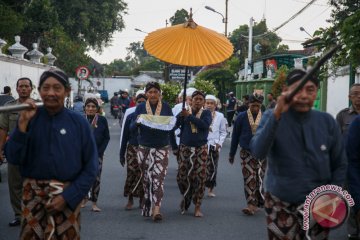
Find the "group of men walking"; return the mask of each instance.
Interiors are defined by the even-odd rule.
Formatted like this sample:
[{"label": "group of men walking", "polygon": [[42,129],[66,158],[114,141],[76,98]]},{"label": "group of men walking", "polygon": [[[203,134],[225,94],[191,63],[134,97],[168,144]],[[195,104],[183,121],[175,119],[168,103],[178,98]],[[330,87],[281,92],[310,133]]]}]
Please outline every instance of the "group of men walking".
[{"label": "group of men walking", "polygon": [[[340,112],[337,118],[338,124],[329,114],[313,110],[319,82],[314,75],[291,99],[287,98],[307,72],[293,69],[286,78],[286,86],[278,99],[275,107],[264,112],[260,111],[263,98],[255,94],[249,97],[248,109],[238,114],[234,125],[228,162],[234,163],[237,146],[241,146],[240,155],[247,207],[242,210],[247,215],[254,215],[260,207],[264,207],[267,219],[268,239],[327,239],[329,229],[316,222],[305,231],[302,225],[302,208],[308,194],[318,187],[330,184],[344,186],[345,179],[355,202],[354,215],[355,223],[359,220],[360,191],[359,136],[360,128],[360,117],[355,118],[360,108],[360,90],[357,84],[351,88],[349,96],[353,104],[351,108]],[[7,104],[27,103],[31,107],[18,113],[0,113],[0,147],[4,147],[6,136],[12,132],[5,146],[5,154],[9,164],[9,187],[13,192],[11,198],[15,213],[15,220],[10,224],[18,225],[22,219],[20,239],[80,239],[80,204],[90,193],[94,211],[100,211],[96,204],[100,185],[100,178],[103,155],[110,138],[106,120],[96,113],[97,102],[90,99],[85,104],[86,118],[64,107],[64,100],[70,90],[69,80],[63,72],[56,70],[44,71],[40,78],[38,90],[45,106],[38,108],[30,97],[32,82],[27,78],[20,78],[17,83],[18,100]],[[142,215],[157,222],[163,220],[161,205],[164,194],[164,181],[167,173],[170,150],[176,156],[178,164],[177,183],[182,197],[179,201],[181,214],[185,213],[193,202],[195,217],[203,217],[201,205],[207,187],[209,196],[214,197],[219,153],[227,135],[227,123],[222,113],[216,111],[217,98],[194,89],[189,96],[184,96],[186,103],[180,109],[172,108],[161,99],[161,88],[157,82],[148,82],[143,92],[138,92],[136,96],[136,107],[127,109],[124,116],[120,144],[119,162],[128,169],[123,195],[128,198],[127,210],[133,209],[134,197],[138,197]],[[347,158],[349,162],[349,174],[347,175]],[[358,237],[354,231],[350,237]]]},{"label": "group of men walking", "polygon": [[[180,202],[181,213],[187,211],[192,201],[195,206],[195,217],[203,216],[200,208],[206,185],[209,189],[209,196],[215,196],[213,190],[216,185],[216,174],[220,148],[226,137],[226,122],[222,113],[216,112],[216,97],[211,95],[206,96],[200,91],[194,90],[187,98],[187,108],[183,108],[175,117],[177,107],[171,109],[168,104],[162,101],[160,85],[154,81],[146,85],[144,94],[139,92],[136,97],[138,104],[136,108],[127,110],[124,118],[123,131],[121,135],[120,161],[123,166],[127,162],[127,177],[123,194],[129,198],[125,209],[131,209],[133,205],[133,197],[139,196],[143,216],[152,216],[154,221],[161,221],[163,217],[160,211],[161,203],[164,193],[163,187],[165,177],[167,173],[170,146],[177,159],[178,165],[177,183],[183,198]],[[205,99],[208,109],[204,109]],[[176,137],[181,138],[177,143]]]}]

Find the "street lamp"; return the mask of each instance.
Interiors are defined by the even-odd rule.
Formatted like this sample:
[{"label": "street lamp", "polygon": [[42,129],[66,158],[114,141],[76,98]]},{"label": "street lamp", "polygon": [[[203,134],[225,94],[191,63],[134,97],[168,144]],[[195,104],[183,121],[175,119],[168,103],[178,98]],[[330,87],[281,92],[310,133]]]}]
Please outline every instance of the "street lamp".
[{"label": "street lamp", "polygon": [[303,31],[307,34],[312,38],[314,37],[306,31],[303,27],[300,27],[300,31]]},{"label": "street lamp", "polygon": [[225,25],[225,35],[227,38],[227,26],[228,20],[227,22],[228,18],[227,16],[228,10],[228,0],[226,0],[226,11],[225,16],[221,13],[217,11],[213,8],[209,6],[205,6],[206,9],[216,13],[222,16],[222,21]]}]

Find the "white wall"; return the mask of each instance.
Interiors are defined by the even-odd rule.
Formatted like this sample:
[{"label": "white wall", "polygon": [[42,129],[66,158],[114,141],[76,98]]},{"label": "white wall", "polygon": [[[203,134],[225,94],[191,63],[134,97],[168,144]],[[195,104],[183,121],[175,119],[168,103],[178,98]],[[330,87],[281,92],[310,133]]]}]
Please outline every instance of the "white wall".
[{"label": "white wall", "polygon": [[327,109],[326,111],[335,117],[338,112],[343,109],[349,106],[349,101],[348,97],[349,89],[349,75],[345,75],[341,76],[331,77],[328,79],[327,100]]},{"label": "white wall", "polygon": [[[17,79],[23,77],[27,77],[31,79],[33,83],[37,88],[38,82],[41,75],[44,71],[50,68],[50,66],[42,64],[36,64],[31,62],[27,60],[22,60],[9,56],[0,54],[0,91],[2,92],[4,86],[10,86],[12,91],[13,96],[16,98],[18,97],[16,90],[16,85]],[[32,95],[33,98],[38,98],[38,94],[35,88]]]},{"label": "white wall", "polygon": [[[121,88],[121,90],[127,89],[130,90],[131,88],[131,84],[132,82],[130,77],[121,77],[119,78],[90,78],[95,88],[96,86],[98,90],[102,90],[104,89],[108,91],[109,97],[110,98],[112,97],[114,92],[118,92]],[[70,78],[71,85],[73,90],[74,94],[77,94],[78,88],[78,81],[73,78]],[[89,82],[83,80],[82,82],[81,80],[81,89],[85,88],[86,89],[90,86]],[[96,83],[99,81],[102,84],[98,87]]]}]

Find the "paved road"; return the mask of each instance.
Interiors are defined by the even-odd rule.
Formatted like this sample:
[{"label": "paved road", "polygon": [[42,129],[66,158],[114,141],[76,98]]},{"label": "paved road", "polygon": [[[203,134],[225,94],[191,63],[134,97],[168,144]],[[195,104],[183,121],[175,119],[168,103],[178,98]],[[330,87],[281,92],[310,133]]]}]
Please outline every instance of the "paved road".
[{"label": "paved road", "polygon": [[[160,223],[154,223],[148,218],[140,217],[140,210],[124,211],[127,199],[122,196],[126,173],[119,163],[118,157],[120,132],[117,121],[109,118],[109,124],[111,128],[111,140],[107,150],[104,162],[100,195],[98,205],[103,211],[99,213],[90,212],[90,204],[82,210],[82,239],[89,240],[103,240],[110,239],[129,240],[156,239],[160,240],[177,239],[197,239],[201,240],[218,239],[235,239],[240,240],[267,239],[264,212],[260,211],[254,216],[245,216],[240,210],[246,206],[243,189],[243,183],[240,165],[239,156],[233,166],[228,163],[226,157],[229,151],[229,139],[227,139],[221,155],[218,172],[218,185],[216,189],[217,196],[213,198],[206,197],[203,202],[202,209],[204,218],[193,218],[193,205],[185,215],[180,215],[179,206],[181,197],[176,184],[176,159],[171,156],[167,178],[165,182],[165,194],[162,209],[164,220]],[[0,185],[0,240],[17,239],[19,228],[11,228],[6,225],[13,218],[8,198],[8,189],[6,181],[6,171],[2,165],[1,170],[3,177],[3,181]],[[346,239],[345,227],[341,227],[332,233],[330,239],[339,240]]]}]

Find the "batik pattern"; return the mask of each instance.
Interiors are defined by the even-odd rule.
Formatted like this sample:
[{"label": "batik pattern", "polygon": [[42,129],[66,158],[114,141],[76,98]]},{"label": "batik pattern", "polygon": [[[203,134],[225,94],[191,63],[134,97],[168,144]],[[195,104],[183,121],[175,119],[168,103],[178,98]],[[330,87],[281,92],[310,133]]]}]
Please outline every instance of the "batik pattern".
[{"label": "batik pattern", "polygon": [[201,205],[202,200],[204,195],[206,178],[207,178],[207,172],[208,146],[204,145],[199,147],[189,147],[181,144],[179,151],[179,158],[180,162],[177,177],[177,181],[179,189],[184,198],[181,206],[182,210],[187,210],[190,205],[192,200],[195,205]]},{"label": "batik pattern", "polygon": [[93,202],[95,203],[97,202],[100,190],[100,182],[102,170],[103,160],[103,158],[99,157],[99,162],[98,173],[95,181],[91,189],[90,188],[89,197],[90,195],[89,199]]},{"label": "batik pattern", "polygon": [[150,148],[142,146],[139,146],[138,151],[138,158],[143,174],[144,201],[144,205],[142,211],[142,216],[151,216],[152,212],[152,208],[156,206],[161,206],[161,202],[164,194],[163,185],[164,187],[164,180],[167,172],[168,162],[168,147],[159,148],[159,149],[154,148]]},{"label": "batik pattern", "polygon": [[303,206],[299,206],[282,201],[273,195],[266,191],[265,196],[265,211],[267,218],[267,222],[268,240],[305,240],[309,239],[314,240],[321,240],[328,239],[329,230],[321,227],[320,225],[315,222],[313,223],[308,231],[303,230],[302,226],[303,218],[302,214],[299,212],[303,210]]},{"label": "batik pattern", "polygon": [[216,185],[216,180],[218,164],[219,156],[219,150],[216,150],[216,147],[211,145],[209,148],[208,156],[207,173],[207,179],[205,185],[207,187],[211,189],[213,189]]},{"label": "batik pattern", "polygon": [[262,160],[255,159],[248,150],[241,149],[240,154],[242,170],[244,181],[244,186],[245,196],[247,204],[251,204],[258,207],[262,207],[264,205],[263,186],[263,182],[266,165],[266,161],[264,159]]},{"label": "batik pattern", "polygon": [[50,240],[80,240],[80,205],[73,211],[66,206],[63,211],[55,213],[50,215],[46,210],[45,207],[51,197],[51,193],[55,190],[50,185],[50,181],[44,180],[25,179],[23,186],[22,210],[23,218],[21,226],[20,240],[44,240],[42,239]]},{"label": "batik pattern", "polygon": [[140,166],[137,155],[137,151],[138,147],[130,144],[128,144],[127,147],[126,155],[127,169],[127,175],[124,188],[124,196],[127,197],[129,196],[138,197],[142,198],[144,194],[144,190],[142,182],[142,175]]}]

